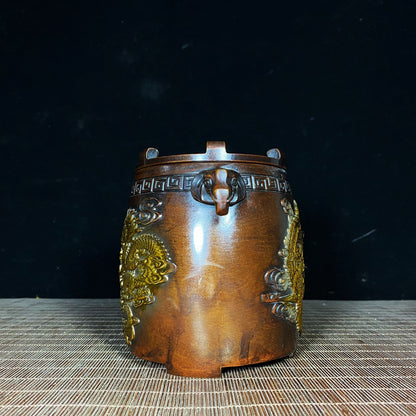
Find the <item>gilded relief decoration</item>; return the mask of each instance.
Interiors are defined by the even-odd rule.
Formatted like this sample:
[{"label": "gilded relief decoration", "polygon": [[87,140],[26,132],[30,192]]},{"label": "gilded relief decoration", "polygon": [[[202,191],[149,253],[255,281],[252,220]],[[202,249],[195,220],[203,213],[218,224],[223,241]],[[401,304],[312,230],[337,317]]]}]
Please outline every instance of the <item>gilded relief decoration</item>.
[{"label": "gilded relief decoration", "polygon": [[134,315],[134,309],[153,303],[156,299],[152,288],[168,280],[168,275],[174,271],[176,266],[170,261],[170,257],[162,241],[155,235],[143,232],[146,227],[160,220],[162,216],[159,209],[162,203],[155,198],[148,198],[139,202],[138,209],[128,208],[122,233],[119,270],[121,307],[124,314],[124,334],[127,344],[130,346],[135,337],[135,326],[140,323],[140,319]]},{"label": "gilded relief decoration", "polygon": [[284,211],[288,216],[288,225],[282,249],[278,253],[283,260],[283,265],[280,267],[271,267],[265,274],[264,278],[266,283],[272,290],[261,295],[261,301],[272,304],[272,314],[296,324],[298,331],[302,332],[302,304],[304,292],[304,273],[303,242],[303,235],[300,224],[298,207],[295,200],[291,203],[288,199],[284,198],[281,202]]}]

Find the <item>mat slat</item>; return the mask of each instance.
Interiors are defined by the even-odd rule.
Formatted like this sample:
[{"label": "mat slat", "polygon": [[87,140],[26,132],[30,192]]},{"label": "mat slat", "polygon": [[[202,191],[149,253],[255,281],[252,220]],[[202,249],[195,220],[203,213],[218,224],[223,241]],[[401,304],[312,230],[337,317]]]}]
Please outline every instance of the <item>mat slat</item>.
[{"label": "mat slat", "polygon": [[110,299],[0,299],[0,416],[37,416],[81,414],[85,416],[150,415],[224,416],[257,415],[416,415],[416,301],[305,301],[304,316],[304,334],[299,340],[298,351],[294,357],[261,365],[223,370],[222,379],[203,379],[183,378],[167,374],[164,366],[138,359],[132,356],[125,344],[121,331],[121,318],[118,300]]}]

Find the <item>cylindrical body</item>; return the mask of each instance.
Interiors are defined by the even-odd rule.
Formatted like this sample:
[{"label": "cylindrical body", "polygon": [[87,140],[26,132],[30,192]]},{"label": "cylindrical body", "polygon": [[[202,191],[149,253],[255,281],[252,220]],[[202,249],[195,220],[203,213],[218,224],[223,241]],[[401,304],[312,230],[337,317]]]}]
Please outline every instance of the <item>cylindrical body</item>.
[{"label": "cylindrical body", "polygon": [[168,372],[185,376],[208,377],[220,376],[222,367],[237,366],[262,362],[290,355],[295,351],[297,333],[301,328],[302,300],[304,288],[302,242],[297,206],[293,199],[280,153],[276,148],[269,151],[268,156],[236,155],[226,153],[224,142],[208,142],[206,154],[159,157],[156,149],[147,149],[137,169],[123,231],[120,268],[121,304],[124,315],[124,335],[134,354],[148,360],[165,364]]}]

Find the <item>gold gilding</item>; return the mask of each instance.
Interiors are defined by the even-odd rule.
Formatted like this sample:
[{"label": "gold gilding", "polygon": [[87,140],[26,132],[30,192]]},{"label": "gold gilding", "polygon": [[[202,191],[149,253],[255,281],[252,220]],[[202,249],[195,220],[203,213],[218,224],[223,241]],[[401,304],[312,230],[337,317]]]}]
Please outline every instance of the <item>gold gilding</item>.
[{"label": "gold gilding", "polygon": [[303,254],[303,235],[300,224],[298,207],[296,201],[291,202],[285,198],[281,201],[284,212],[288,215],[288,224],[286,234],[283,242],[284,246],[279,252],[279,256],[283,259],[283,265],[280,267],[273,267],[268,270],[264,277],[266,283],[273,291],[262,294],[261,298],[263,302],[272,304],[272,313],[291,322],[295,323],[299,332],[302,332],[302,310],[304,290],[304,272],[305,268]]},{"label": "gold gilding", "polygon": [[130,208],[127,212],[122,233],[119,275],[121,292],[120,290],[121,307],[124,314],[124,334],[127,344],[130,346],[135,337],[135,325],[140,324],[140,319],[134,315],[135,308],[139,308],[152,303],[156,300],[153,287],[168,280],[168,274],[175,270],[175,266],[170,260],[169,255],[162,241],[154,235],[149,233],[143,233],[144,228],[152,223],[158,221],[162,216],[157,210],[160,202],[153,198],[143,201],[139,206],[139,210]]}]

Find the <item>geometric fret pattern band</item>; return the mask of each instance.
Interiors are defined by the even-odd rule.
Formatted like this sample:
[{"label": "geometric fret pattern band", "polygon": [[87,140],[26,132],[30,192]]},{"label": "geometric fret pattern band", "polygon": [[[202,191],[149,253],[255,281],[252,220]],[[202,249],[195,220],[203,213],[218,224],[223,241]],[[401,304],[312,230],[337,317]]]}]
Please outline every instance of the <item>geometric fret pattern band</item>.
[{"label": "geometric fret pattern band", "polygon": [[[140,179],[134,182],[131,191],[131,197],[142,194],[154,192],[167,192],[190,191],[193,180],[197,174],[186,174],[184,175],[167,175],[149,178]],[[276,176],[251,174],[240,174],[248,191],[266,191],[286,193],[290,193],[291,189],[289,183],[283,170]]]}]

